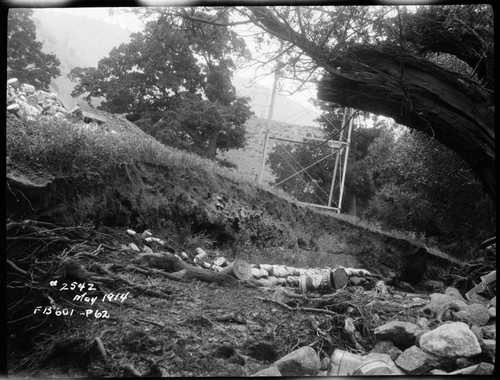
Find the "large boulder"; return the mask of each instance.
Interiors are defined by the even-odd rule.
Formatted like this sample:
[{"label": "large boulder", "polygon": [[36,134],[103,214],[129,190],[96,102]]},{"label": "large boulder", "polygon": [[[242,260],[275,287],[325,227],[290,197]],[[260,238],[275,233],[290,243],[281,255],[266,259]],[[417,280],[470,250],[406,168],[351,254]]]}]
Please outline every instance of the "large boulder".
[{"label": "large boulder", "polygon": [[455,320],[479,326],[484,326],[488,322],[490,318],[490,314],[488,308],[484,305],[477,303],[465,306],[458,311],[452,314]]},{"label": "large boulder", "polygon": [[444,292],[445,295],[448,295],[460,300],[465,301],[465,299],[457,288],[453,287],[447,287]]},{"label": "large boulder", "polygon": [[273,366],[279,369],[280,373],[284,376],[305,376],[309,375],[314,376],[319,372],[321,365],[319,356],[313,348],[306,346],[292,352],[273,363]]},{"label": "large boulder", "polygon": [[394,343],[398,347],[404,349],[410,347],[415,344],[416,338],[424,332],[420,327],[415,324],[409,322],[393,321],[375,328],[374,333],[377,340],[388,340]]},{"label": "large boulder", "polygon": [[421,375],[426,374],[437,367],[438,363],[433,357],[416,346],[412,346],[404,351],[396,360],[396,365],[410,375]]},{"label": "large boulder", "polygon": [[443,324],[431,331],[427,332],[420,336],[419,343],[420,348],[427,352],[438,356],[447,358],[466,357],[470,357],[481,353],[481,348],[476,336],[464,322],[452,322]]},{"label": "large boulder", "polygon": [[376,343],[372,350],[372,353],[377,353],[386,354],[390,356],[391,360],[396,360],[397,358],[402,352],[399,348],[396,347],[392,341],[383,341]]}]

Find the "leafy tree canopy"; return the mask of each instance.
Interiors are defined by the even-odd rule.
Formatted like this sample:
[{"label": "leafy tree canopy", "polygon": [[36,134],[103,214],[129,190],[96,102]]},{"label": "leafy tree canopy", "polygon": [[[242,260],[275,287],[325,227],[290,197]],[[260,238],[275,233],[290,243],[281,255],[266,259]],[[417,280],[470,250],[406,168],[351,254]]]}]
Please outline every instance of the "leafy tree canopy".
[{"label": "leafy tree canopy", "polygon": [[[77,83],[72,95],[85,95],[88,100],[97,97],[104,97],[101,108],[110,112],[126,114],[128,118],[136,122],[146,131],[168,144],[193,150],[209,158],[215,158],[217,149],[225,150],[243,147],[245,140],[244,124],[251,114],[247,99],[238,97],[231,83],[232,71],[234,67],[233,57],[243,57],[248,55],[244,42],[226,27],[195,23],[177,16],[170,11],[157,11],[156,19],[147,23],[143,32],[132,34],[130,42],[113,49],[109,56],[99,61],[97,68],[74,68],[69,77]],[[193,10],[192,15],[198,18],[206,17],[203,12]]]},{"label": "leafy tree canopy", "polygon": [[278,42],[279,49],[269,53],[268,61],[277,60],[286,65],[278,68],[299,81],[312,81],[318,84],[318,97],[325,101],[393,118],[397,123],[425,132],[459,154],[477,175],[494,201],[496,192],[494,118],[494,36],[492,7],[487,4],[403,7],[397,6],[311,6],[247,7],[238,11]]},{"label": "leafy tree canopy", "polygon": [[43,43],[36,41],[36,26],[32,19],[33,10],[29,9],[10,9],[7,30],[7,74],[9,78],[18,78],[21,83],[27,83],[32,85],[39,89],[48,90],[51,78],[57,78],[61,73],[59,68],[60,62],[55,55],[43,53],[42,51]]}]

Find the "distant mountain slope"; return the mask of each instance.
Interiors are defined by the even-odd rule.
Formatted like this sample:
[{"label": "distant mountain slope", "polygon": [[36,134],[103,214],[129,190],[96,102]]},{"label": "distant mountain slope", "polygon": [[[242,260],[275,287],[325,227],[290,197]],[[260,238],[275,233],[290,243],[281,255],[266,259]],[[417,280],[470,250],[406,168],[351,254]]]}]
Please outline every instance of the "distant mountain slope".
[{"label": "distant mountain slope", "polygon": [[[277,121],[300,125],[312,126],[318,124],[313,121],[319,116],[318,112],[295,101],[283,95],[277,94],[272,119]],[[257,84],[252,85],[250,78],[234,77],[233,83],[239,95],[251,98],[252,109],[257,117],[267,119],[268,117],[272,93],[272,89],[261,86]]]},{"label": "distant mountain slope", "polygon": [[[267,120],[253,116],[245,125],[247,130],[247,146],[242,149],[232,150],[224,153],[220,153],[219,157],[224,158],[238,165],[238,170],[242,177],[246,178],[252,181],[257,181],[260,170],[260,166],[267,125]],[[275,121],[271,121],[269,125],[270,133],[270,137],[279,137],[297,141],[301,141],[305,137],[316,137],[321,138],[322,134],[318,127],[297,125]],[[269,182],[275,179],[268,166],[264,169],[263,182]],[[271,138],[267,150],[267,154],[275,142]]]},{"label": "distant mountain slope", "polygon": [[[69,96],[75,84],[67,78],[67,74],[75,67],[96,67],[99,60],[107,56],[113,48],[129,41],[131,32],[118,26],[82,15],[74,15],[58,13],[49,9],[35,9],[34,18],[37,29],[37,39],[44,43],[43,51],[57,55],[61,63],[62,76],[52,81],[53,89],[57,92],[67,108],[71,108],[77,103]],[[298,103],[284,96],[277,94],[273,116],[273,120],[301,125],[314,125],[314,119],[319,116],[315,111]],[[251,100],[252,109],[257,117],[267,119],[271,100],[272,89],[257,85],[251,85],[250,79],[246,78],[235,77],[232,82],[240,96],[248,96]]]},{"label": "distant mountain slope", "polygon": [[96,66],[99,60],[108,55],[111,50],[121,44],[129,41],[131,32],[118,26],[80,15],[60,14],[62,13],[52,12],[48,9],[37,9],[34,14],[37,28],[37,39],[44,42],[44,50],[51,52],[57,55],[64,65],[64,69],[70,70],[76,66]]},{"label": "distant mountain slope", "polygon": [[61,62],[61,76],[51,81],[51,85],[67,109],[71,109],[76,105],[76,101],[70,96],[75,84],[67,78],[67,74],[75,67],[95,67],[100,59],[108,55],[111,50],[130,39],[130,32],[120,27],[98,20],[93,19],[80,15],[72,15],[53,12],[48,9],[34,9],[34,18],[37,30],[37,39],[44,43],[43,51],[48,53],[55,54]]}]

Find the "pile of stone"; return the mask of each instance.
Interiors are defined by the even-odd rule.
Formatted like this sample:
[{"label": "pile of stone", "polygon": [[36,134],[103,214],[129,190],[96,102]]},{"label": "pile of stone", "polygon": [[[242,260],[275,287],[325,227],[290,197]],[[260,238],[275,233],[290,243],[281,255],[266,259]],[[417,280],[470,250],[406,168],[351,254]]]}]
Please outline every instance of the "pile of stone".
[{"label": "pile of stone", "polygon": [[63,104],[58,98],[57,94],[46,92],[42,90],[36,90],[34,86],[24,83],[21,84],[17,78],[12,78],[7,81],[7,112],[14,114],[22,119],[30,120],[34,120],[40,115],[51,115],[60,118],[64,118],[68,113]]},{"label": "pile of stone", "polygon": [[[359,374],[364,363],[366,368],[383,369],[383,375],[395,375],[399,376],[410,375],[492,375],[494,369],[496,346],[496,314],[491,313],[491,308],[496,308],[496,296],[491,300],[489,306],[467,301],[456,288],[449,287],[442,293],[435,293],[430,296],[430,301],[421,308],[421,312],[428,316],[419,318],[415,323],[404,321],[392,321],[379,326],[373,331],[377,341],[370,353],[363,355],[348,354],[350,362],[338,363],[338,354],[339,350],[335,350],[331,357],[321,360],[317,352],[311,347],[303,347],[278,360],[252,376],[346,376]],[[384,363],[381,368],[379,363]]]},{"label": "pile of stone", "polygon": [[22,120],[33,121],[40,117],[53,117],[62,119],[66,118],[78,121],[87,128],[95,129],[100,125],[107,121],[105,117],[94,113],[83,111],[77,106],[68,111],[55,93],[38,90],[32,85],[25,83],[21,84],[17,78],[12,78],[7,81],[7,112],[16,116]]}]

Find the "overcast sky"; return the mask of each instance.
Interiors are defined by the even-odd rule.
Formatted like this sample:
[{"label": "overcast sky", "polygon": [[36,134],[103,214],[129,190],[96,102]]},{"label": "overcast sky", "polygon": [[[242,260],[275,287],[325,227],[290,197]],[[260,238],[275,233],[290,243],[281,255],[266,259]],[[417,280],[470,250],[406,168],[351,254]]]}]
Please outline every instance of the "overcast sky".
[{"label": "overcast sky", "polygon": [[[132,32],[138,32],[142,30],[143,24],[135,15],[128,13],[124,13],[117,11],[121,8],[115,8],[113,16],[108,15],[110,8],[45,8],[38,11],[65,13],[82,15],[91,18],[100,20],[117,25]],[[264,70],[260,69],[256,73],[256,68],[238,70],[234,75],[240,77],[249,78],[254,79],[258,73],[259,76],[256,80],[259,85],[269,88],[273,88],[274,77],[270,75],[262,77]],[[284,90],[281,94],[288,96],[293,100],[298,102],[305,107],[317,111],[313,105],[309,101],[310,98],[316,98],[316,88],[312,85],[304,91],[290,96]],[[248,38],[247,43],[252,54],[255,54],[255,50],[252,46],[252,41]],[[286,90],[292,87],[282,80],[279,82]],[[272,68],[267,69],[271,70]]]}]

